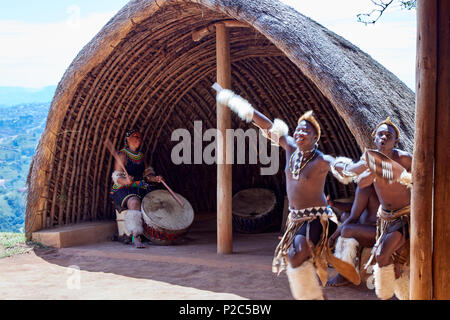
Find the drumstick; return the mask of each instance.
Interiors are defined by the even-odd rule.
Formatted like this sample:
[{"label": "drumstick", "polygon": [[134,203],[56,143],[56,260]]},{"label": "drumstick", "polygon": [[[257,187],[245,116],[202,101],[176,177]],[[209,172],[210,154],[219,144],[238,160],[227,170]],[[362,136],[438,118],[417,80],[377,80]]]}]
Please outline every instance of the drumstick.
[{"label": "drumstick", "polygon": [[184,205],[176,195],[171,188],[167,185],[165,181],[161,179],[161,183],[163,183],[163,184],[167,189],[173,197],[180,205],[180,206],[184,208]]},{"label": "drumstick", "polygon": [[114,148],[110,140],[108,139],[106,139],[104,143],[107,148],[118,163],[127,176],[128,176],[128,174],[125,168],[125,166],[122,160]]}]

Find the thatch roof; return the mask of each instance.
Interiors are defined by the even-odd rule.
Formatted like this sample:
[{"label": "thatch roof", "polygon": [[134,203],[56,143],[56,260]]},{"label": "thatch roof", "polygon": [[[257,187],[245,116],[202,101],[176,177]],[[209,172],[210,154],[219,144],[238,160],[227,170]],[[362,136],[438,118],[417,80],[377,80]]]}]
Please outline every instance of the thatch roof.
[{"label": "thatch roof", "polygon": [[[114,216],[108,195],[113,161],[102,142],[108,137],[119,149],[126,128],[139,127],[144,131],[144,151],[160,174],[164,175],[173,188],[191,201],[197,213],[203,211],[215,212],[215,166],[199,165],[173,165],[170,160],[172,146],[171,133],[176,128],[186,128],[193,133],[193,120],[203,120],[203,130],[215,127],[215,95],[211,85],[215,80],[216,61],[214,32],[196,43],[192,38],[192,32],[208,26],[215,22],[232,19],[246,23],[251,27],[230,29],[233,89],[269,116],[283,118],[294,130],[298,116],[310,109],[314,110],[322,126],[321,150],[333,155],[345,155],[356,159],[363,148],[371,146],[370,132],[380,120],[389,115],[402,131],[400,146],[412,152],[414,120],[414,94],[397,77],[352,44],[286,5],[272,0],[219,0],[176,1],[133,0],[118,12],[77,56],[61,79],[52,102],[46,127],[36,152],[29,175],[29,190],[26,217],[26,231],[28,236],[33,230],[89,220],[108,219]],[[282,169],[277,176],[264,177],[258,176],[258,166],[240,165],[234,167],[233,191],[252,186],[266,186],[284,193]],[[325,188],[334,196],[343,196],[349,191],[330,179]],[[248,128],[234,117],[232,126]]]}]

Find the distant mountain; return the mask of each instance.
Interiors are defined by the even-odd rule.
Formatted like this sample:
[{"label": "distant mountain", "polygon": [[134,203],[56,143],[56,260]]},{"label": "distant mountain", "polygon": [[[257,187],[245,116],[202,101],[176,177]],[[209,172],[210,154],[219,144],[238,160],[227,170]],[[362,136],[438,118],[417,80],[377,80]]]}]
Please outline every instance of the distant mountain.
[{"label": "distant mountain", "polygon": [[0,87],[0,105],[8,106],[20,104],[33,103],[41,103],[50,102],[52,99],[56,89],[56,86],[48,86],[36,89],[32,88],[14,87]]}]

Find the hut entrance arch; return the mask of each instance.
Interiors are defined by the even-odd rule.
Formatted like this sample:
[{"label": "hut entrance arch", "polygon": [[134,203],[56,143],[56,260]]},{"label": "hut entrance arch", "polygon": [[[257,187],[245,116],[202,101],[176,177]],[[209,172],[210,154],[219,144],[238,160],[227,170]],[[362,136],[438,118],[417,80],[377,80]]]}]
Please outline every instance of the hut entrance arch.
[{"label": "hut entrance arch", "polygon": [[[325,78],[324,72],[337,72],[328,67],[317,68],[313,78],[305,65],[308,61],[293,54],[293,49],[285,40],[273,41],[269,31],[261,32],[258,19],[245,21],[246,14],[232,7],[231,14],[225,14],[224,3],[213,4],[208,1],[167,1],[163,5],[150,1],[132,1],[116,15],[78,56],[69,68],[60,83],[52,103],[48,121],[30,170],[30,187],[26,217],[26,232],[29,237],[33,231],[87,221],[114,219],[114,212],[109,196],[113,160],[103,143],[108,138],[118,149],[122,145],[126,128],[139,127],[144,133],[143,151],[159,174],[163,175],[171,187],[191,202],[196,214],[216,212],[216,166],[195,163],[176,165],[171,160],[172,149],[179,142],[171,140],[174,130],[183,128],[195,135],[195,121],[201,121],[203,130],[217,127],[215,93],[211,86],[216,80],[216,37],[214,32],[205,34],[194,42],[193,34],[217,22],[241,19],[238,23],[248,23],[249,27],[229,26],[231,74],[232,78],[231,87],[269,117],[285,119],[292,133],[299,116],[308,110],[314,110],[322,127],[320,149],[329,154],[358,158],[368,139],[363,138],[379,119],[389,112],[385,107],[376,110],[377,96],[385,98],[385,86],[365,100],[361,88],[352,88],[345,77],[333,77],[337,84],[325,81],[321,85],[317,78]],[[281,197],[285,191],[282,168],[274,176],[260,176],[260,165],[233,165],[232,194],[249,187],[268,187]],[[406,90],[402,94],[392,95],[391,107],[396,108],[401,128],[409,121],[410,92]],[[353,191],[329,177],[326,184],[326,193],[334,197],[346,197]],[[288,13],[331,38],[330,45],[344,41],[294,11]],[[372,60],[346,43],[343,51],[369,60],[368,68],[379,68]],[[251,128],[232,115],[230,128]],[[370,76],[391,77],[383,68],[377,72],[367,72]],[[259,0],[243,5],[258,8],[258,1],[268,5],[266,0]],[[403,87],[394,79],[388,83],[399,90]],[[284,167],[284,153],[280,152],[280,166]],[[360,105],[359,109],[351,112],[352,105]],[[362,85],[366,80],[360,79],[357,84]]]}]

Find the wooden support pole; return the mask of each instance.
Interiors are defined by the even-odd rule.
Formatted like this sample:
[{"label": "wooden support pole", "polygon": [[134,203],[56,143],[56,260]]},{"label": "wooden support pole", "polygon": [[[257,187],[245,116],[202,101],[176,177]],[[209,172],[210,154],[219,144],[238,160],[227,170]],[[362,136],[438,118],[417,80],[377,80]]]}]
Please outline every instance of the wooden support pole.
[{"label": "wooden support pole", "polygon": [[450,24],[450,1],[446,0],[438,0],[437,39],[438,46],[437,59],[437,95],[436,120],[435,163],[434,196],[433,235],[433,299],[444,300],[450,300],[450,205],[450,150],[449,146],[450,136]]},{"label": "wooden support pole", "polygon": [[[217,104],[217,128],[218,132],[217,141],[217,246],[217,254],[228,254],[232,253],[232,165],[226,163],[227,153],[230,152],[231,143],[226,143],[226,129],[230,128],[231,124],[231,116],[230,111],[227,107]],[[227,28],[224,24],[216,24],[216,44],[217,66],[217,82],[223,89],[231,89],[231,72],[230,51],[229,36]]]},{"label": "wooden support pole", "polygon": [[410,298],[416,300],[427,300],[432,298],[432,232],[431,228],[433,201],[434,153],[435,139],[436,97],[436,73],[437,43],[436,38],[437,0],[419,0],[417,4],[417,23],[416,88],[415,141],[412,167],[413,183],[411,205],[410,272]]}]

